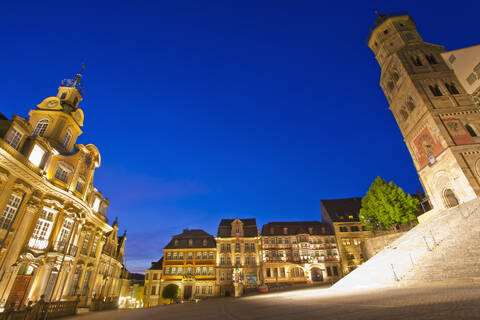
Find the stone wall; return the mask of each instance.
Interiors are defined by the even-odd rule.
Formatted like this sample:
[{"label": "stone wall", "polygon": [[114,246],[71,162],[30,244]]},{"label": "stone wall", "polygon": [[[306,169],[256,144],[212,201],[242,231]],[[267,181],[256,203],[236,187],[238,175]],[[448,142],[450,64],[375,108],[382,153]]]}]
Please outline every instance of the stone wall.
[{"label": "stone wall", "polygon": [[361,245],[361,249],[366,261],[368,260],[386,247],[387,247],[394,241],[407,232],[396,232],[392,233],[378,236],[365,240]]}]

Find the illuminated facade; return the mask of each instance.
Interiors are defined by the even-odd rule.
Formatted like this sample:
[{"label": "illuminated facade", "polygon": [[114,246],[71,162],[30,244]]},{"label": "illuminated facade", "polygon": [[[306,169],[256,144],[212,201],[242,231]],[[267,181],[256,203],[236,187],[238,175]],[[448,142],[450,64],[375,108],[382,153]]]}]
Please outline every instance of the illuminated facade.
[{"label": "illuminated facade", "polygon": [[417,30],[414,22],[407,13],[378,15],[368,37],[368,46],[373,51],[381,69],[380,83],[411,155],[424,189],[429,198],[434,210],[449,208],[476,198],[480,195],[480,112],[472,97],[464,88],[454,72],[442,57],[446,49],[442,46],[425,42]]},{"label": "illuminated facade", "polygon": [[242,295],[244,288],[255,287],[261,284],[261,257],[260,253],[261,243],[259,234],[256,223],[256,219],[222,219],[219,226],[216,240],[217,244],[217,268],[216,272],[217,278],[217,285],[222,296],[237,295]]},{"label": "illuminated facade", "polygon": [[185,229],[182,234],[173,236],[171,240],[164,249],[164,253],[162,271],[162,282],[159,294],[161,295],[162,289],[169,284],[176,284],[180,290],[180,297],[184,300],[188,300],[196,298],[203,298],[217,295],[215,270],[216,262],[216,242],[213,236],[202,230],[196,229],[191,230]]},{"label": "illuminated facade", "polygon": [[151,268],[147,269],[145,273],[145,290],[144,295],[145,299],[144,302],[147,307],[160,305],[162,301],[161,296],[162,271],[163,263],[163,256],[158,262],[152,262]]},{"label": "illuminated facade", "polygon": [[321,200],[321,205],[322,221],[329,223],[334,230],[336,237],[339,252],[342,264],[343,274],[346,275],[367,260],[362,251],[361,244],[365,240],[374,236],[373,232],[366,230],[364,225],[359,220],[359,214],[361,207],[361,198],[348,198],[346,199],[341,199]]},{"label": "illuminated facade", "polygon": [[263,277],[265,283],[283,283],[288,282],[292,283],[333,282],[341,278],[342,274],[341,269],[340,258],[334,233],[329,224],[313,221],[307,221],[305,222],[272,222],[267,224],[262,227],[261,239],[262,243]]},{"label": "illuminated facade", "polygon": [[[48,300],[75,299],[76,295],[81,295],[81,304],[88,304],[93,294],[111,297],[118,295],[119,290],[117,278],[120,274],[126,237],[117,238],[118,224],[109,225],[105,215],[109,202],[93,185],[94,171],[100,166],[101,160],[99,150],[92,144],[75,144],[82,131],[84,113],[78,106],[82,99],[81,74],[74,79],[64,80],[56,96],[44,99],[35,109],[31,110],[27,119],[14,115],[11,121],[2,115],[0,119],[0,214],[0,291],[2,307],[13,302],[17,306],[25,303],[29,300],[38,300],[42,294]],[[99,279],[98,270],[103,261],[107,266],[107,273]]]}]

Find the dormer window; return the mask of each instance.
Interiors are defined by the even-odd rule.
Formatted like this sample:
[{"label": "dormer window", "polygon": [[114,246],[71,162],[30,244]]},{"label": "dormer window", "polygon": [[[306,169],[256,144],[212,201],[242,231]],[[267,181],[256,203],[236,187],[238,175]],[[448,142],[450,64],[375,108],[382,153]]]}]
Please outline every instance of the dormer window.
[{"label": "dormer window", "polygon": [[84,188],[85,184],[85,181],[83,177],[79,177],[77,181],[76,187],[75,190],[79,193],[83,193]]},{"label": "dormer window", "polygon": [[43,136],[41,137],[43,137],[45,133],[48,126],[48,122],[50,122],[46,119],[39,120],[35,128],[33,135]]},{"label": "dormer window", "polygon": [[206,247],[207,245],[207,239],[203,239],[203,246]]},{"label": "dormer window", "polygon": [[6,139],[6,142],[12,147],[17,150],[18,150],[19,145],[22,137],[23,135],[18,131],[14,128],[11,128],[8,135]]},{"label": "dormer window", "polygon": [[175,247],[178,247],[179,243],[178,239],[175,239],[174,244]]},{"label": "dormer window", "polygon": [[94,200],[92,208],[94,211],[98,212],[100,206],[101,200],[97,195]]},{"label": "dormer window", "polygon": [[193,241],[194,240],[190,239],[188,241],[188,246],[191,247],[193,246]]},{"label": "dormer window", "polygon": [[286,234],[284,235],[288,234],[288,229],[289,228],[285,227],[283,229],[283,234]]},{"label": "dormer window", "polygon": [[67,182],[69,172],[61,166],[57,166],[57,168],[55,174],[55,178],[65,183]]},{"label": "dormer window", "polygon": [[62,145],[66,148],[67,148],[69,144],[72,137],[72,133],[70,129],[67,129],[67,130],[64,137],[63,142],[62,140]]},{"label": "dormer window", "polygon": [[30,154],[29,158],[28,158],[31,163],[38,167],[41,165],[45,152],[43,149],[36,144],[35,144]]}]

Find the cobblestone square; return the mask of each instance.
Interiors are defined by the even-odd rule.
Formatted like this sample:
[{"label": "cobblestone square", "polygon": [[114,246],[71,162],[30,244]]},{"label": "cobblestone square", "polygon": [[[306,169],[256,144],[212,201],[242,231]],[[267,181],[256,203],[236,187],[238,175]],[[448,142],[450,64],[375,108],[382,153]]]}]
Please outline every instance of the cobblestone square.
[{"label": "cobblestone square", "polygon": [[343,292],[326,289],[308,289],[279,293],[274,293],[241,298],[218,298],[196,303],[190,303],[175,305],[169,305],[146,309],[107,311],[74,316],[66,319],[115,319],[119,320],[134,319],[228,319],[232,320],[247,319],[350,319],[413,319],[417,320],[424,319],[480,319],[480,286],[450,285],[445,286],[410,287],[406,288],[382,289],[367,291]]}]

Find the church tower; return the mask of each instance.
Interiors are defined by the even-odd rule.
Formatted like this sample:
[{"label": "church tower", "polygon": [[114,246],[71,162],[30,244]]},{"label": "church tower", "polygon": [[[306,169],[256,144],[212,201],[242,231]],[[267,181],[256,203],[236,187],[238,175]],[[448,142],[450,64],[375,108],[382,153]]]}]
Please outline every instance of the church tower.
[{"label": "church tower", "polygon": [[453,72],[446,64],[440,55],[446,49],[442,46],[425,42],[417,31],[414,21],[407,13],[378,15],[368,37],[368,46],[373,51],[381,69],[380,85],[383,90],[409,150],[423,186],[434,208],[439,209],[452,207],[480,196],[480,113],[472,98],[463,88]]}]

